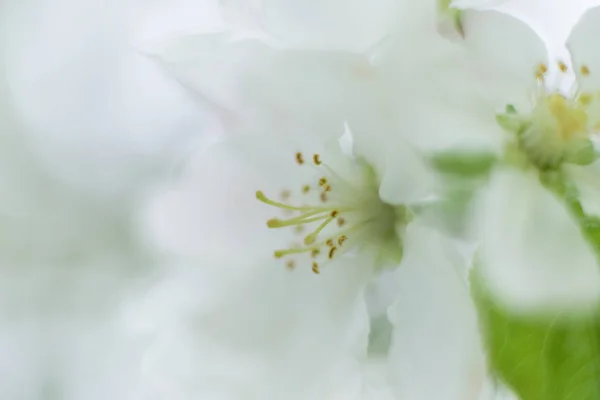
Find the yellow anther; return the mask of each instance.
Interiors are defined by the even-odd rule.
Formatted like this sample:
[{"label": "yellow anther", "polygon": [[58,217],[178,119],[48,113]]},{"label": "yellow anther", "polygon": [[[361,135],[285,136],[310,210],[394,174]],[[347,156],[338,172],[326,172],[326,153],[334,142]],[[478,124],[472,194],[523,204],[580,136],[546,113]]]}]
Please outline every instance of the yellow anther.
[{"label": "yellow anther", "polygon": [[536,70],[536,71],[535,75],[537,79],[543,79],[545,74],[548,72],[548,68],[546,64],[539,64]]},{"label": "yellow anther", "polygon": [[320,178],[318,182],[319,186],[323,186],[327,185],[328,181],[327,178],[323,177],[321,178]]},{"label": "yellow anther", "polygon": [[318,166],[321,165],[322,161],[321,162],[320,155],[318,154],[314,154],[313,156],[313,160],[314,164]]},{"label": "yellow anther", "polygon": [[307,194],[310,190],[310,186],[308,185],[304,185],[302,188],[302,192],[305,194]]},{"label": "yellow anther", "polygon": [[561,72],[566,73],[568,71],[568,67],[564,62],[560,61],[558,63],[558,67]]},{"label": "yellow anther", "polygon": [[294,260],[288,260],[286,263],[286,267],[291,270],[295,268],[296,265],[295,264]]},{"label": "yellow anther", "polygon": [[338,227],[343,227],[341,226],[345,225],[346,221],[344,218],[340,217],[337,219],[337,223]]},{"label": "yellow anther", "polygon": [[326,242],[326,245],[329,247],[333,247],[334,245],[334,241],[332,239],[328,239]]},{"label": "yellow anther", "polygon": [[332,247],[330,250],[328,255],[329,259],[332,259],[334,257],[336,250],[337,252],[337,247]]},{"label": "yellow anther", "polygon": [[297,152],[295,155],[296,162],[300,165],[303,165],[304,163],[304,157],[302,153],[301,152]]},{"label": "yellow anther", "polygon": [[348,239],[346,235],[343,235],[339,237],[337,242],[338,242],[339,247],[340,246],[342,246],[344,242]]},{"label": "yellow anther", "polygon": [[325,192],[330,192],[332,188],[331,187],[331,186],[327,184],[323,186],[324,193]]},{"label": "yellow anther", "polygon": [[319,264],[317,262],[313,262],[312,265],[312,269],[313,273],[318,274],[320,273]]},{"label": "yellow anther", "polygon": [[320,250],[318,249],[313,249],[311,252],[311,257],[314,258],[315,258],[320,254]]},{"label": "yellow anther", "polygon": [[589,76],[590,74],[590,70],[588,66],[586,65],[582,65],[580,69],[581,75],[585,76]]},{"label": "yellow anther", "polygon": [[330,217],[335,218],[339,215],[339,211],[337,210],[333,210],[332,212],[331,210]]},{"label": "yellow anther", "polygon": [[327,202],[328,198],[325,192],[322,192],[320,195],[320,199],[323,203]]}]

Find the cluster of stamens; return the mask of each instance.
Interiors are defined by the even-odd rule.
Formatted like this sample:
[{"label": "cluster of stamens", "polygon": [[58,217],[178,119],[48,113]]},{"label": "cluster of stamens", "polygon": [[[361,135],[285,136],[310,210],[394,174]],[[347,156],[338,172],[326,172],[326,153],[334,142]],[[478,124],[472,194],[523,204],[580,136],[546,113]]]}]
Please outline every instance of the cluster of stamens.
[{"label": "cluster of stamens", "polygon": [[[547,64],[539,64],[535,71],[538,88],[532,100],[534,105],[531,114],[523,116],[523,121],[526,125],[521,136],[524,148],[535,164],[545,168],[559,165],[575,141],[588,139],[590,132],[600,128],[600,124],[591,123],[589,109],[594,99],[590,93],[581,92],[576,88],[565,95],[555,90],[548,90],[546,82],[549,68]],[[570,67],[560,60],[557,64],[557,82],[553,85],[558,87]],[[587,65],[582,65],[579,69],[580,77],[584,78],[589,76],[591,72]]]},{"label": "cluster of stamens", "polygon": [[[276,201],[269,198],[261,191],[256,191],[256,198],[260,201],[281,210],[289,218],[272,218],[267,221],[268,228],[281,228],[292,227],[295,234],[304,235],[301,243],[297,243],[287,249],[276,250],[273,255],[278,259],[304,254],[309,256],[312,267],[312,271],[316,274],[320,273],[322,265],[329,260],[332,260],[346,248],[350,235],[356,231],[357,225],[349,226],[346,215],[357,211],[357,205],[351,201],[344,201],[340,196],[336,196],[336,185],[351,187],[351,184],[341,177],[322,161],[320,154],[314,154],[308,163],[303,153],[297,152],[295,156],[296,163],[300,166],[308,164],[323,174],[314,185],[303,184],[299,191],[301,204],[291,205],[292,191],[284,190],[281,194],[281,201]],[[295,269],[296,261],[292,258],[288,258],[285,265],[290,269]],[[315,227],[306,235],[305,229],[308,225]],[[308,204],[310,198],[314,204]]]},{"label": "cluster of stamens", "polygon": [[[589,93],[583,93],[576,89],[565,97],[561,95],[556,94],[555,98],[561,97],[565,100],[561,102],[563,105],[572,100],[575,103],[583,108],[589,107],[594,97]],[[536,98],[543,96],[548,96],[546,85],[546,81],[549,70],[549,66],[543,63],[538,65],[535,71],[535,76],[539,86],[538,91],[536,94]],[[563,77],[560,75],[569,72],[569,68],[566,63],[558,60],[557,64],[559,75],[554,85],[558,85]],[[583,78],[589,77],[591,73],[590,68],[586,65],[582,65],[579,69],[580,76]],[[559,103],[555,101],[555,105]],[[572,104],[570,108],[574,108]]]}]

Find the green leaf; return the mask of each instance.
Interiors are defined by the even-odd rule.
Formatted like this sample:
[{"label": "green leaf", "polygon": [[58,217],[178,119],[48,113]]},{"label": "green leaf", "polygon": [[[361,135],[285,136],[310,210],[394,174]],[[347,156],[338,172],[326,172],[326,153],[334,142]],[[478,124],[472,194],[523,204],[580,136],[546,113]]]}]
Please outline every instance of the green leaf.
[{"label": "green leaf", "polygon": [[491,370],[503,381],[523,400],[593,400],[600,399],[600,314],[597,310],[575,315],[557,312],[553,314],[539,315],[527,315],[511,313],[492,300],[478,272],[475,268],[471,275],[472,295],[477,307],[485,345]]},{"label": "green leaf", "polygon": [[457,175],[464,177],[474,177],[487,176],[497,159],[496,155],[491,153],[457,152],[444,152],[432,156],[431,161],[432,165],[437,171],[448,174]]}]

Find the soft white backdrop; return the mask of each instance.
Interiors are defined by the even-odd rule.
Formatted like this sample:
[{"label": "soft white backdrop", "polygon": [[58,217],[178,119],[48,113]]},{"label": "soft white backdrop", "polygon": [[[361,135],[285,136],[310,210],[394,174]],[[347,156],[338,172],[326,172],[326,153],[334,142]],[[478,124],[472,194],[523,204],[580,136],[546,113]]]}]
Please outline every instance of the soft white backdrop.
[{"label": "soft white backdrop", "polygon": [[[206,135],[216,132],[214,121],[199,102],[150,60],[134,51],[134,45],[187,31],[208,31],[218,29],[222,22],[216,8],[216,0],[3,0],[0,6],[0,59],[3,63],[13,110],[22,125],[14,135],[3,132],[0,165],[0,187],[4,190],[0,202],[1,237],[6,239],[0,259],[1,299],[7,306],[0,309],[0,398],[10,400],[50,399],[128,399],[136,395],[137,361],[147,343],[127,334],[127,306],[145,293],[143,285],[158,276],[161,267],[135,231],[135,219],[141,200],[161,181],[177,175],[178,168]],[[600,3],[596,0],[511,0],[500,7],[529,22],[557,54],[565,54],[561,44],[585,7]],[[101,321],[92,322],[87,310],[63,314],[59,312],[75,303],[93,304]],[[42,305],[61,297],[69,299],[56,304],[57,311],[49,312]],[[89,250],[74,257],[69,249],[82,247]],[[27,256],[13,249],[20,246],[29,249]],[[91,359],[101,359],[107,351],[105,362],[86,362]],[[52,363],[62,359],[59,371]],[[66,388],[54,388],[66,382]]]}]

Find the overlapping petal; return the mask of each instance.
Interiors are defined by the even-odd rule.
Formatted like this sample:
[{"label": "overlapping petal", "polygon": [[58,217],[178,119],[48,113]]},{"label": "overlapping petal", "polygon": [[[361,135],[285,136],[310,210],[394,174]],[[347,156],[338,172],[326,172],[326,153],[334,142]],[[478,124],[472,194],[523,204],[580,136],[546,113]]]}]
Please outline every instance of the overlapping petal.
[{"label": "overlapping petal", "polygon": [[229,41],[226,35],[198,35],[185,37],[168,44],[162,49],[147,50],[155,53],[173,75],[207,101],[224,112],[223,118],[233,125],[242,124],[245,130],[269,127],[270,131],[285,130],[299,135],[309,133],[313,129],[331,129],[341,133],[344,117],[361,103],[359,97],[369,82],[360,78],[365,69],[366,60],[361,56],[348,53],[275,49],[255,40]]},{"label": "overlapping petal", "polygon": [[576,223],[563,204],[538,182],[534,174],[513,170],[499,170],[493,174],[489,187],[482,196],[475,218],[481,243],[480,256],[484,276],[494,295],[502,302],[516,311],[542,312],[549,309],[576,310],[594,306],[600,297],[600,275],[591,245],[584,240]]},{"label": "overlapping petal", "polygon": [[[317,277],[308,268],[289,271],[273,260],[246,259],[254,266],[250,268],[238,268],[239,273],[231,270],[237,268],[223,258],[224,265],[215,264],[198,269],[184,271],[177,279],[174,291],[163,291],[159,298],[149,304],[170,304],[169,320],[158,327],[155,338],[144,367],[146,389],[161,399],[215,398],[236,400],[240,398],[273,399],[320,399],[334,388],[330,386],[339,379],[339,375],[365,351],[368,319],[361,294],[364,270],[360,264],[338,263]],[[178,304],[177,297],[189,298]]]},{"label": "overlapping petal", "polygon": [[498,111],[502,111],[508,102],[518,108],[531,106],[531,95],[536,86],[536,72],[542,63],[547,65],[548,57],[546,48],[542,40],[527,24],[512,16],[496,11],[490,11],[464,10],[461,18],[465,34],[464,44],[469,56],[477,69],[472,84],[480,85],[483,93],[492,102]]},{"label": "overlapping petal", "polygon": [[403,265],[395,272],[398,288],[398,297],[387,313],[394,327],[392,346],[390,352],[390,378],[397,399],[414,398],[478,399],[486,385],[487,375],[484,357],[480,342],[474,307],[470,298],[467,280],[467,259],[456,251],[453,244],[436,232],[422,226],[414,225],[407,229],[407,249]]},{"label": "overlapping petal", "polygon": [[295,0],[263,0],[263,13],[266,29],[283,43],[289,46],[310,48],[358,51],[364,51],[392,31],[398,19],[399,2],[392,0],[378,0],[366,2],[362,0],[308,0],[299,2]]},{"label": "overlapping petal", "polygon": [[578,84],[581,90],[585,92],[598,92],[600,89],[600,52],[596,43],[596,39],[600,33],[600,6],[587,11],[582,17],[573,29],[568,39],[567,45],[570,51],[577,76]]}]

